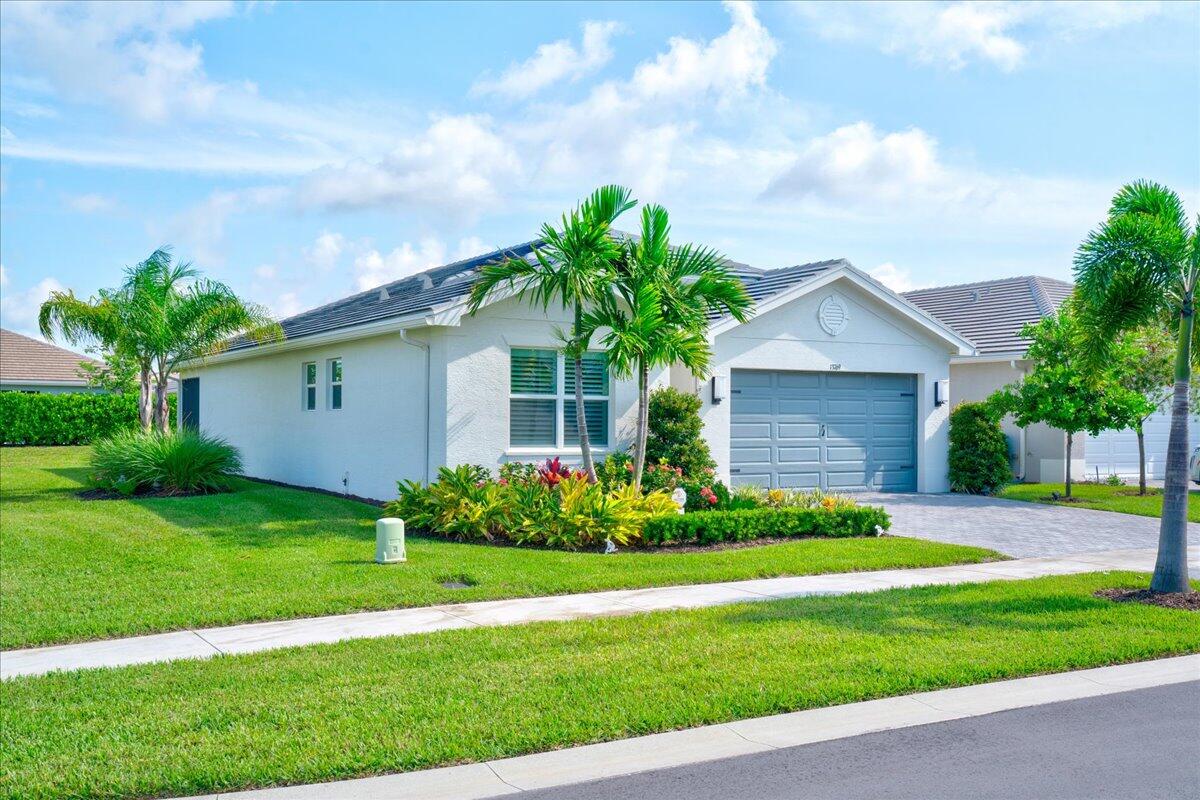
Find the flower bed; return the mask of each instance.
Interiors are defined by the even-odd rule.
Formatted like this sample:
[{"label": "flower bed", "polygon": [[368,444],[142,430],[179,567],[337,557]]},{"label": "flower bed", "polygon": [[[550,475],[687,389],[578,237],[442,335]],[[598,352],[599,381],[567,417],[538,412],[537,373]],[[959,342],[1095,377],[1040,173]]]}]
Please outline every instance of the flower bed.
[{"label": "flower bed", "polygon": [[[681,470],[664,463],[648,466],[641,493],[629,483],[628,458],[617,453],[600,465],[598,483],[589,483],[585,474],[554,459],[541,464],[505,463],[496,479],[483,467],[471,465],[440,469],[438,481],[426,487],[408,480],[399,484],[399,498],[386,506],[386,514],[403,518],[412,530],[462,540],[577,549],[613,545],[629,547],[694,544],[700,546],[765,538],[812,536],[833,537],[872,536],[889,527],[891,521],[881,508],[861,506],[848,497],[819,492],[741,487],[732,492],[708,472],[699,479],[687,479]],[[687,493],[686,513],[680,515],[670,493],[681,486]]]}]

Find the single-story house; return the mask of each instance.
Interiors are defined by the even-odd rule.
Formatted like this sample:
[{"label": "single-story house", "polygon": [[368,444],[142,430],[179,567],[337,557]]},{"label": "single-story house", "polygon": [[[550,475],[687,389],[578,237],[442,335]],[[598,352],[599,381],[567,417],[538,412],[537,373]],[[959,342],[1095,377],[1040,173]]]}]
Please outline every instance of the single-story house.
[{"label": "single-story house", "polygon": [[[183,368],[179,422],[224,437],[242,450],[247,475],[382,499],[395,496],[398,479],[433,480],[439,467],[475,462],[494,469],[505,462],[580,458],[575,422],[573,374],[558,350],[556,330],[569,326],[567,313],[533,306],[512,295],[498,292],[474,315],[467,314],[466,299],[480,267],[502,255],[531,258],[533,242],[422,272],[281,321],[286,338],[273,343],[236,340],[225,352]],[[712,319],[709,332],[713,354],[711,374],[701,381],[677,367],[656,370],[651,384],[696,392],[719,478],[729,483],[850,491],[862,489],[933,492],[947,491],[948,414],[955,402],[981,399],[1029,370],[1021,326],[1051,314],[1070,293],[1071,284],[1046,278],[1020,278],[897,294],[842,259],[771,269],[727,262],[755,302],[755,315],[744,324],[728,318]],[[589,434],[597,459],[633,440],[637,390],[632,379],[609,375],[601,352],[586,357],[584,380]],[[1023,430],[1007,421],[1015,477],[1028,481],[1063,480],[1065,434],[1040,425]],[[1071,460],[1074,475],[1083,476],[1095,445],[1081,441]]]},{"label": "single-story house", "polygon": [[100,364],[96,360],[6,329],[0,329],[0,391],[18,391],[32,393],[58,393],[77,392],[92,393],[104,391],[88,386],[86,379],[80,370],[81,364]]},{"label": "single-story house", "polygon": [[[386,284],[282,321],[286,339],[275,343],[235,342],[225,352],[182,369],[180,422],[226,438],[242,450],[247,475],[378,498],[393,497],[398,479],[429,480],[441,466],[470,462],[494,468],[507,461],[580,456],[574,422],[573,371],[566,371],[554,331],[568,325],[568,316],[499,293],[473,316],[466,313],[467,295],[480,267],[502,255],[497,251]],[[953,358],[975,354],[975,346],[961,333],[841,259],[770,270],[729,262],[756,303],[755,316],[744,324],[728,318],[712,319],[710,333],[714,355],[710,379],[698,383],[673,368],[656,370],[652,383],[698,389],[706,433],[721,478],[729,482],[850,490],[864,488],[934,492],[947,491],[948,383]],[[635,424],[635,381],[608,375],[601,352],[589,354],[584,375],[589,434],[598,456],[631,442]],[[516,257],[531,257],[531,242],[503,251]]]},{"label": "single-story house", "polygon": [[[1001,387],[1021,380],[1034,366],[1025,356],[1030,342],[1019,335],[1023,326],[1054,314],[1073,291],[1073,284],[1048,277],[1027,276],[916,290],[904,293],[904,297],[962,334],[975,344],[975,353],[951,358],[950,395],[952,406],[960,402],[982,400]],[[1065,475],[1066,433],[1043,424],[1020,428],[1009,418],[1002,425],[1008,437],[1015,478],[1027,482],[1063,482]],[[1113,474],[1132,479],[1140,473],[1136,433],[1128,429],[1102,432],[1099,436],[1082,435],[1074,438],[1070,459],[1073,478],[1104,478]],[[1163,479],[1170,422],[1169,406],[1163,408],[1144,423],[1148,478]],[[1200,441],[1200,417],[1191,417],[1191,442]]]}]

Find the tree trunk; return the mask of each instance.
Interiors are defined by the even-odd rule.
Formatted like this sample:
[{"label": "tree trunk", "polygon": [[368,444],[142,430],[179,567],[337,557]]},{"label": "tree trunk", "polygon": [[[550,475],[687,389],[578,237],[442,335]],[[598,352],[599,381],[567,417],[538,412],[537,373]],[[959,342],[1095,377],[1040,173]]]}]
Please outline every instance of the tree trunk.
[{"label": "tree trunk", "polygon": [[1186,543],[1187,530],[1188,470],[1189,443],[1188,438],[1189,391],[1191,358],[1190,349],[1194,320],[1193,297],[1189,294],[1185,299],[1181,310],[1175,366],[1171,423],[1168,445],[1158,550],[1151,588],[1155,592],[1184,592],[1189,590]]},{"label": "tree trunk", "polygon": [[151,378],[149,365],[142,365],[140,369],[139,408],[138,406],[139,420],[143,433],[150,432],[152,421]]},{"label": "tree trunk", "polygon": [[1072,432],[1067,432],[1065,458],[1065,497],[1069,499],[1072,495],[1071,455],[1073,436]]},{"label": "tree trunk", "polygon": [[1145,495],[1147,490],[1146,481],[1145,450],[1143,423],[1140,421],[1136,427],[1136,432],[1138,444],[1139,460],[1139,495]]},{"label": "tree trunk", "polygon": [[165,434],[170,431],[168,392],[168,377],[157,376],[154,390],[155,410],[155,429],[159,432]]},{"label": "tree trunk", "polygon": [[[589,483],[595,484],[597,479],[590,447],[590,438],[588,433],[583,391],[583,376],[582,351],[577,351],[574,359],[576,420],[581,452],[582,468],[586,472]],[[574,317],[574,335],[578,337],[583,312],[581,303],[576,303]]]},{"label": "tree trunk", "polygon": [[639,388],[638,403],[638,415],[635,446],[635,457],[634,484],[640,492],[646,457],[646,451],[648,420],[648,376],[649,372],[648,363],[643,360],[638,365],[638,384]]}]

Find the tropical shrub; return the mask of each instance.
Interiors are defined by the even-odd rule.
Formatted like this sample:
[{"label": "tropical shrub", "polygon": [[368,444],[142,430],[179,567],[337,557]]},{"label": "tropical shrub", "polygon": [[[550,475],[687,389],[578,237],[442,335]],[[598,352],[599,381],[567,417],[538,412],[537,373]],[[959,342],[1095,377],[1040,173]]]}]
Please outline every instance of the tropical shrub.
[{"label": "tropical shrub", "polygon": [[987,403],[974,403],[964,402],[955,407],[950,416],[949,449],[949,478],[952,491],[973,494],[992,494],[1014,480],[1009,458],[1007,440],[1001,428],[997,408]]},{"label": "tropical shrub", "polygon": [[609,454],[597,467],[597,476],[600,483],[610,490],[616,489],[631,484],[634,466],[633,458],[626,452],[618,451]]},{"label": "tropical shrub", "polygon": [[231,477],[241,472],[242,464],[238,450],[220,438],[189,430],[169,433],[151,432],[123,432],[96,442],[91,455],[92,481],[98,488],[126,495],[142,494],[151,492],[170,495],[225,491],[231,488]]},{"label": "tropical shrub", "polygon": [[680,544],[709,544],[744,541],[766,537],[797,537],[804,536],[837,537],[871,536],[890,527],[890,518],[882,508],[871,506],[829,507],[812,508],[792,507],[747,509],[656,517],[647,521],[643,534],[646,543],[653,545]]},{"label": "tropical shrub", "polygon": [[500,540],[567,549],[596,547],[608,541],[620,546],[641,544],[643,524],[654,515],[672,513],[677,509],[669,496],[659,491],[643,494],[629,484],[610,489],[603,483],[590,484],[584,471],[568,469],[554,459],[531,469],[504,464],[499,481],[491,481],[485,469],[468,465],[440,469],[438,481],[426,487],[410,480],[398,484],[399,497],[387,505],[386,513],[405,519],[413,529],[462,540]]},{"label": "tropical shrub", "polygon": [[683,475],[695,478],[712,471],[716,466],[707,443],[702,434],[703,424],[699,412],[703,404],[698,396],[665,386],[650,393],[648,411],[648,430],[646,446],[646,464],[666,463],[680,468]]},{"label": "tropical shrub", "polygon": [[[0,391],[0,439],[4,444],[50,446],[87,444],[122,431],[139,429],[138,400],[137,395],[72,393],[53,394]],[[172,410],[175,399],[173,394],[170,398]]]}]

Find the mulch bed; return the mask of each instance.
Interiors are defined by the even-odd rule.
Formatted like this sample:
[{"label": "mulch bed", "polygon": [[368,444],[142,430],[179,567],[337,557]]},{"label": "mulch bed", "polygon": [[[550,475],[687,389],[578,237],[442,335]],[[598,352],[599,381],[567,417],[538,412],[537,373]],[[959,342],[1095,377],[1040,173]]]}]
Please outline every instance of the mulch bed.
[{"label": "mulch bed", "polygon": [[1135,590],[1121,589],[1104,589],[1095,592],[1094,596],[1118,602],[1136,602],[1168,608],[1190,611],[1200,611],[1200,591],[1191,591],[1183,593],[1161,593],[1152,591],[1148,589]]}]

